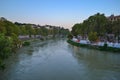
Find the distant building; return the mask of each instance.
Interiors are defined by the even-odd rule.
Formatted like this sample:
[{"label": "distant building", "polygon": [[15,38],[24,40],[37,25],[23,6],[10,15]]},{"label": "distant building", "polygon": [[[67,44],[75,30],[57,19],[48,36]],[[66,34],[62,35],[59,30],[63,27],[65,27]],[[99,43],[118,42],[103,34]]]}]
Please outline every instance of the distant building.
[{"label": "distant building", "polygon": [[113,21],[111,22],[116,21],[120,19],[120,15],[116,16],[112,15],[108,17],[108,20]]},{"label": "distant building", "polygon": [[40,25],[32,24],[31,27],[34,28],[41,28],[41,26]]},{"label": "distant building", "polygon": [[54,28],[53,27],[49,25],[45,25],[45,28],[50,29]]}]

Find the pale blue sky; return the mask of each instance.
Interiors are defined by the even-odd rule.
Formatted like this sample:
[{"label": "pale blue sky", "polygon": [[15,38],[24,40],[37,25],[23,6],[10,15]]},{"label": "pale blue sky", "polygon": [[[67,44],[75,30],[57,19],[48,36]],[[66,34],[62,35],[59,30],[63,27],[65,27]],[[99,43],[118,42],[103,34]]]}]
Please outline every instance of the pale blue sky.
[{"label": "pale blue sky", "polygon": [[75,23],[79,23],[86,19],[91,15],[96,14],[98,12],[103,13],[107,16],[112,15],[110,14],[120,15],[120,0],[0,0],[0,17],[4,17],[11,21],[15,22],[15,21],[23,23],[31,23],[43,25],[47,24],[59,26],[62,26],[70,29]]}]

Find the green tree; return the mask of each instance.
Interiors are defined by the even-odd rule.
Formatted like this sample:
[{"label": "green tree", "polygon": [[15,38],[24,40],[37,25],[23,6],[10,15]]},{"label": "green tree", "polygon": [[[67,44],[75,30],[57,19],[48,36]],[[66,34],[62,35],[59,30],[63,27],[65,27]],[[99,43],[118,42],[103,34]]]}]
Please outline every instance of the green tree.
[{"label": "green tree", "polygon": [[89,36],[88,34],[88,39],[92,42],[94,42],[98,39],[97,34],[97,32],[90,32]]},{"label": "green tree", "polygon": [[40,28],[40,34],[43,36],[47,36],[48,34],[48,29],[44,27]]},{"label": "green tree", "polygon": [[17,36],[19,33],[19,29],[16,25],[9,21],[3,21],[4,26],[6,30],[6,34],[7,36],[11,36],[12,33],[15,33]]},{"label": "green tree", "polygon": [[27,35],[28,34],[25,28],[25,26],[18,26],[20,30],[20,35]]},{"label": "green tree", "polygon": [[19,40],[17,35],[14,33],[12,33],[11,37],[13,42],[12,43],[12,50],[15,54],[17,48],[21,45],[21,41]]},{"label": "green tree", "polygon": [[12,47],[11,48],[12,44],[12,39],[9,37],[5,37],[4,34],[0,34],[0,59],[3,58],[3,59],[7,57],[8,57],[8,56],[11,51]]},{"label": "green tree", "polygon": [[[102,36],[106,34],[108,27],[109,22],[108,24],[109,21],[108,20],[104,15],[104,14],[97,13],[97,14],[91,16],[87,19],[82,22],[84,23],[75,24],[72,28],[72,29],[71,33],[75,36],[79,34],[83,36],[85,35],[89,35],[91,31],[92,32],[97,32],[98,37],[99,36],[103,35]],[[109,29],[109,33],[111,30],[112,29]]]},{"label": "green tree", "polygon": [[88,25],[90,26],[88,26],[90,30],[90,32],[93,31],[93,32],[97,32],[99,34],[97,35],[105,34],[106,30],[105,29],[106,24],[108,20],[107,19],[104,15],[105,14],[102,14],[98,13],[94,15],[89,17],[88,20]]},{"label": "green tree", "polygon": [[26,33],[30,36],[28,37],[31,37],[31,35],[35,34],[33,28],[32,29],[31,24],[28,24],[26,25],[25,26]]},{"label": "green tree", "polygon": [[73,37],[73,35],[69,33],[67,37],[68,39],[72,39]]},{"label": "green tree", "polygon": [[71,33],[75,36],[77,36],[79,34],[79,30],[81,32],[82,28],[81,30],[81,24],[75,24],[72,28],[72,29]]},{"label": "green tree", "polygon": [[118,39],[118,43],[120,39],[120,38],[119,34],[120,36],[120,19],[118,20],[113,22],[112,32],[113,32]]},{"label": "green tree", "polygon": [[6,34],[6,29],[4,25],[3,21],[0,21],[0,33],[2,33]]},{"label": "green tree", "polygon": [[9,37],[5,37],[5,35],[4,34],[0,34],[0,69],[3,68],[4,68],[3,60],[7,58],[10,54],[12,49],[12,39]]}]

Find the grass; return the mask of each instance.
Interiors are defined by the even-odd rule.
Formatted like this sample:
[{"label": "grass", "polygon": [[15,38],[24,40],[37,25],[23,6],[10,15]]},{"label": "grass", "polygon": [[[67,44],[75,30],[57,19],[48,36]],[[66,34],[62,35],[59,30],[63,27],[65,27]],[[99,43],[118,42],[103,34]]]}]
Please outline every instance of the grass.
[{"label": "grass", "polygon": [[75,46],[79,47],[83,47],[87,48],[94,49],[102,51],[106,51],[115,52],[120,52],[120,48],[118,48],[108,47],[107,45],[101,46],[95,46],[87,44],[82,44],[75,42],[71,40],[67,40],[68,43]]}]

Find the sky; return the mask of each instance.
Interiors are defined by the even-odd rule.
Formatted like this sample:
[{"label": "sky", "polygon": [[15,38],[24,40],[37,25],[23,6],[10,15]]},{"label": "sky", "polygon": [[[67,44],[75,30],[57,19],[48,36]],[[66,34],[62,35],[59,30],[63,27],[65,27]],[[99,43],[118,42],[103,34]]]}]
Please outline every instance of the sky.
[{"label": "sky", "polygon": [[99,12],[99,13],[103,13],[107,16],[110,16],[112,14],[116,15],[120,15],[120,0],[0,0],[0,17],[4,17],[9,20],[13,22],[28,23],[30,23],[44,25],[48,24],[49,25],[59,26],[71,29],[71,28],[74,24],[84,22],[82,21],[86,19],[90,16],[95,14]]}]

